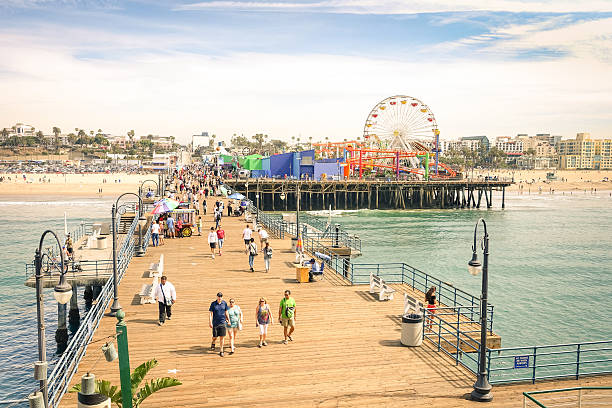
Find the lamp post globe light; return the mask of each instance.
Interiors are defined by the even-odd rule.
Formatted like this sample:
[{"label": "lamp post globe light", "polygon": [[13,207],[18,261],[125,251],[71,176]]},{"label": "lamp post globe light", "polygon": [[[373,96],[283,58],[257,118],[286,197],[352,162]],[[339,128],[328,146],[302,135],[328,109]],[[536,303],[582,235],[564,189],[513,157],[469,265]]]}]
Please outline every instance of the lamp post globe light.
[{"label": "lamp post globe light", "polygon": [[[50,259],[48,254],[42,254],[42,249],[45,237],[50,234],[54,237],[59,249],[60,255],[60,280],[54,289],[54,297],[59,304],[67,304],[72,295],[72,287],[66,282],[66,270],[64,253],[59,239],[56,233],[50,230],[45,230],[40,239],[39,246],[35,254],[35,268],[37,308],[38,344],[38,356],[39,360],[35,363],[35,379],[40,381],[40,390],[45,408],[49,407],[48,406],[47,371],[45,333],[44,315],[43,274],[43,263],[45,263],[45,272],[49,273],[51,268],[56,266],[54,260]],[[33,393],[30,398],[32,400],[40,400],[39,393]]]},{"label": "lamp post globe light", "polygon": [[[477,222],[474,231],[474,239],[472,249],[473,253],[472,258],[468,263],[468,270],[471,275],[476,276],[482,271],[481,301],[480,304],[480,320],[481,334],[479,352],[479,363],[477,379],[473,386],[474,389],[471,393],[471,399],[476,401],[487,402],[492,400],[493,396],[490,392],[492,388],[488,380],[488,376],[486,360],[487,338],[487,312],[488,306],[487,302],[488,290],[488,266],[489,244],[489,238],[485,220],[481,218]],[[478,226],[482,221],[484,232],[484,236],[482,241],[483,255],[483,263],[481,264],[477,256],[477,232]]]},{"label": "lamp post globe light", "polygon": [[[116,316],[116,314],[121,308],[118,297],[118,285],[117,250],[117,232],[118,226],[117,217],[117,213],[121,214],[125,213],[126,209],[127,209],[125,204],[119,206],[119,202],[121,198],[127,195],[134,195],[138,200],[138,212],[137,216],[139,217],[139,243],[136,249],[136,253],[142,250],[142,230],[141,220],[144,218],[142,214],[143,205],[141,197],[135,193],[128,192],[120,195],[116,200],[112,207],[111,214],[111,218],[113,253],[113,302],[111,306],[109,316]],[[146,217],[143,222],[146,224]]]}]

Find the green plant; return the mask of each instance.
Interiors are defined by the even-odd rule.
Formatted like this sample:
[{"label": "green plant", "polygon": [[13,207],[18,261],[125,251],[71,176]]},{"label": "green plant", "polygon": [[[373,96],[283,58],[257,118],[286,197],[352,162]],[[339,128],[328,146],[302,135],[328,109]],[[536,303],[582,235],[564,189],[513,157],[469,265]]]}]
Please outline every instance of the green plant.
[{"label": "green plant", "polygon": [[[158,378],[146,381],[143,387],[138,388],[146,375],[151,369],[158,365],[156,358],[143,363],[132,371],[131,375],[132,403],[134,408],[138,408],[145,399],[152,394],[165,388],[181,385],[180,381],[171,377]],[[115,405],[122,408],[121,389],[117,386],[111,385],[110,381],[104,380],[96,380],[95,392],[101,394],[108,396]],[[81,388],[81,384],[77,384],[71,388],[69,392],[80,392]]]}]

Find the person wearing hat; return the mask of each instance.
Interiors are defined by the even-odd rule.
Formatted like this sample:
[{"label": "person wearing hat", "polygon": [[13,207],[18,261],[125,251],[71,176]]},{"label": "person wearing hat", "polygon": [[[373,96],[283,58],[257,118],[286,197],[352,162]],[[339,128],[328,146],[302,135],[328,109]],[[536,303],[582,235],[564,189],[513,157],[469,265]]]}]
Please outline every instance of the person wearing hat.
[{"label": "person wearing hat", "polygon": [[215,344],[218,336],[220,339],[220,351],[219,356],[224,357],[224,344],[226,333],[226,324],[230,321],[228,312],[229,308],[226,302],[222,299],[223,295],[220,291],[217,294],[217,299],[211,303],[209,310],[209,325],[212,330],[212,335],[211,350],[215,351]]}]

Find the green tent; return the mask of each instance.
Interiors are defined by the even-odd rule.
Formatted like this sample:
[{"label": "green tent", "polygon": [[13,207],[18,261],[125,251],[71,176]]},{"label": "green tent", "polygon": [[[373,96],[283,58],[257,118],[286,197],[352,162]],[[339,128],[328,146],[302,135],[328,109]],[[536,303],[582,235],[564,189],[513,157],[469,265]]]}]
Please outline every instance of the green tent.
[{"label": "green tent", "polygon": [[261,158],[264,157],[258,154],[255,154],[244,157],[244,162],[240,165],[244,168],[250,170],[262,170],[262,161]]}]

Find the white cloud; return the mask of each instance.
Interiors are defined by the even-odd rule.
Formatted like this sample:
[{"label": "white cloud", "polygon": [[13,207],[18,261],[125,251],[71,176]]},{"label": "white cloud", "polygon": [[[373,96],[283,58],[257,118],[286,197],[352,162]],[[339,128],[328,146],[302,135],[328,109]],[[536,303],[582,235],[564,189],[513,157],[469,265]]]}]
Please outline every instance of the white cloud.
[{"label": "white cloud", "polygon": [[214,0],[205,2],[198,2],[177,7],[177,10],[208,10],[212,9],[221,10],[296,12],[344,13],[355,14],[406,14],[475,11],[539,12],[554,13],[583,12],[612,12],[612,0],[590,0],[586,1],[564,0],[535,0],[531,1],[515,0],[419,0],[409,2],[400,0],[327,0],[310,2],[246,1],[236,1]]},{"label": "white cloud", "polygon": [[565,15],[534,23],[513,25],[494,30],[490,33],[443,43],[430,47],[430,52],[447,52],[460,50],[467,47],[478,46],[477,52],[484,54],[514,56],[531,51],[547,50],[559,54],[566,54],[576,57],[595,59],[605,62],[612,62],[612,18],[596,20],[581,21],[573,24],[563,25],[566,19]]},{"label": "white cloud", "polygon": [[570,136],[579,131],[589,131],[595,136],[612,137],[612,71],[609,65],[588,56],[537,62],[517,61],[510,62],[458,60],[446,63],[431,61],[404,62],[392,60],[320,55],[232,54],[223,58],[181,53],[137,54],[121,59],[87,60],[75,58],[70,46],[52,46],[46,39],[21,38],[0,36],[0,53],[5,57],[0,62],[0,125],[6,126],[18,121],[35,124],[49,131],[57,125],[64,129],[80,127],[104,130],[122,134],[131,128],[142,134],[156,133],[176,136],[183,141],[194,132],[206,130],[227,138],[234,132],[249,135],[262,131],[273,137],[287,139],[300,133],[303,137],[339,139],[360,136],[367,113],[376,102],[392,94],[407,94],[425,101],[434,111],[443,136],[452,137],[473,134],[501,135],[522,132],[548,132]]}]

